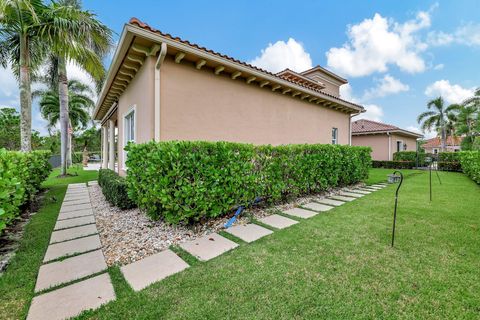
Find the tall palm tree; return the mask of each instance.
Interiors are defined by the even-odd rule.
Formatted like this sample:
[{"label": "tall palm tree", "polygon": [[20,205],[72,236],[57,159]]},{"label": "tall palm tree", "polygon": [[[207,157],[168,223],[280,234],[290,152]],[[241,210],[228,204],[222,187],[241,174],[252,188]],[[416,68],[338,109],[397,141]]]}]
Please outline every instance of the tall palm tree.
[{"label": "tall palm tree", "polygon": [[441,150],[445,152],[446,144],[447,122],[448,122],[447,115],[451,112],[458,109],[458,105],[452,105],[446,106],[442,97],[441,96],[432,100],[427,103],[427,108],[430,110],[420,114],[417,119],[418,123],[421,124],[422,131],[435,130],[440,133],[441,139]]},{"label": "tall palm tree", "polygon": [[[69,115],[70,121],[69,125],[74,129],[85,129],[91,119],[90,112],[94,106],[94,101],[88,96],[93,93],[91,89],[88,85],[84,84],[77,80],[69,80],[68,84],[69,98]],[[40,98],[39,104],[42,117],[48,121],[48,128],[49,130],[57,125],[60,119],[60,105],[58,91],[56,90],[50,90],[39,90],[34,92],[33,95]]]},{"label": "tall palm tree", "polygon": [[20,129],[21,143],[21,150],[26,152],[31,150],[31,83],[32,74],[36,71],[42,60],[45,47],[45,43],[40,40],[39,33],[43,15],[48,8],[40,0],[0,0],[0,64],[5,68],[11,65],[19,83],[20,95],[21,119]]},{"label": "tall palm tree", "polygon": [[56,59],[56,77],[58,84],[60,111],[61,145],[61,156],[62,160],[61,173],[65,176],[68,162],[69,146],[69,136],[68,132],[69,120],[68,80],[66,67],[68,61],[72,61],[84,69],[95,80],[100,81],[104,78],[105,72],[102,62],[102,58],[109,52],[112,42],[112,31],[107,27],[97,20],[95,15],[91,12],[82,10],[80,1],[76,0],[61,0],[59,3],[53,2],[49,7],[46,20],[48,21],[42,31],[42,35],[49,39],[50,46],[49,48],[51,55]]}]

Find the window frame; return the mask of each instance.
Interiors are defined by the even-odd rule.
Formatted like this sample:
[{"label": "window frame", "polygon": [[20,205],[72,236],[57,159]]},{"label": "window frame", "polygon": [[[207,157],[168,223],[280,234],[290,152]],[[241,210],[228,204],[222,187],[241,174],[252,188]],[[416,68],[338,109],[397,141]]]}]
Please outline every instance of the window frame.
[{"label": "window frame", "polygon": [[[128,153],[125,149],[126,145],[131,141],[136,142],[137,136],[137,117],[136,104],[134,104],[128,109],[126,113],[123,114],[122,120],[123,134],[122,133],[123,139],[122,138],[123,144],[123,149],[122,170],[126,171],[127,167],[126,166],[126,160]],[[133,112],[133,139],[127,141],[127,132],[131,133],[131,130],[127,131],[127,121],[129,121],[131,127],[131,125],[130,120],[127,120],[128,117],[132,115]]]},{"label": "window frame", "polygon": [[[331,139],[332,145],[337,145],[338,143],[338,132],[339,132],[338,128],[334,127],[332,127],[331,135]],[[334,134],[335,131],[335,136]]]}]

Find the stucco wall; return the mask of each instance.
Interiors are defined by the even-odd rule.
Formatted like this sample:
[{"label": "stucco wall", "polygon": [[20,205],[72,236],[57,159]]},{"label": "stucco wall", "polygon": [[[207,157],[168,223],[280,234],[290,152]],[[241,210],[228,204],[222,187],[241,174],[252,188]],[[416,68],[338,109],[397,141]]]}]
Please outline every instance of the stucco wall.
[{"label": "stucco wall", "polygon": [[[352,145],[361,146],[369,146],[373,149],[371,154],[373,160],[393,160],[393,154],[397,151],[396,146],[397,141],[402,141],[402,149],[404,142],[407,146],[407,149],[405,151],[416,151],[416,139],[414,138],[391,134],[390,143],[390,157],[389,154],[389,139],[387,134],[378,134],[376,135],[366,135],[352,136]],[[400,151],[404,151],[403,149]]]},{"label": "stucco wall", "polygon": [[124,140],[124,116],[135,106],[135,119],[136,123],[135,130],[135,142],[140,143],[150,141],[154,135],[154,68],[155,58],[147,58],[135,77],[130,83],[119,99],[118,104],[118,119],[117,123],[118,127],[118,154],[119,172],[122,174],[124,152],[123,151],[125,145]]},{"label": "stucco wall", "polygon": [[402,141],[402,149],[404,144],[408,145],[407,146],[406,150],[401,149],[401,151],[415,151],[416,149],[416,139],[414,138],[403,136],[392,134],[391,142],[392,148],[391,146],[392,154],[392,158],[391,158],[393,161],[393,153],[397,152],[396,146],[397,147],[396,141]]},{"label": "stucco wall", "polygon": [[161,140],[204,140],[215,141],[222,140],[260,144],[317,143],[331,143],[331,131],[333,126],[339,129],[339,144],[348,144],[349,126],[349,115],[300,100],[285,96],[280,93],[272,93],[269,88],[261,88],[256,85],[248,85],[242,80],[232,80],[226,75],[216,75],[210,70],[198,70],[186,63],[176,64],[168,56],[161,68]]}]

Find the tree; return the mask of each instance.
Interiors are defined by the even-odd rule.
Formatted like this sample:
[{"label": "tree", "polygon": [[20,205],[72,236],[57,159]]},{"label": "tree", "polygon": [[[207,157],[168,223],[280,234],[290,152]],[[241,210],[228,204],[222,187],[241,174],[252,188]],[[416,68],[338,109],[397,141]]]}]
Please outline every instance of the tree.
[{"label": "tree", "polygon": [[420,124],[423,131],[431,130],[433,129],[440,133],[441,139],[441,150],[445,151],[446,144],[447,122],[448,122],[447,115],[452,112],[458,109],[458,105],[452,105],[446,106],[442,97],[437,98],[432,100],[427,103],[427,108],[431,111],[427,111],[420,114],[417,119],[418,123]]},{"label": "tree", "polygon": [[0,149],[5,148],[8,150],[18,150],[20,146],[20,116],[17,111],[13,108],[3,107],[5,108],[0,108]]},{"label": "tree", "polygon": [[73,61],[81,67],[97,81],[102,81],[105,74],[105,70],[102,63],[102,58],[107,54],[111,47],[112,41],[112,31],[107,27],[97,20],[95,15],[88,11],[81,10],[81,3],[77,0],[61,0],[59,3],[53,2],[49,7],[46,20],[48,21],[42,31],[42,35],[49,39],[49,48],[51,55],[56,61],[56,70],[55,74],[58,85],[58,91],[60,110],[59,116],[61,136],[61,156],[62,160],[61,171],[62,175],[66,175],[69,139],[68,135],[69,115],[69,107],[68,80],[66,67],[68,61]]},{"label": "tree", "polygon": [[20,123],[21,151],[31,151],[31,81],[32,75],[38,68],[43,58],[45,44],[41,40],[39,35],[40,33],[42,17],[47,8],[40,0],[0,0],[0,64],[5,68],[11,65],[19,83],[21,115]]}]

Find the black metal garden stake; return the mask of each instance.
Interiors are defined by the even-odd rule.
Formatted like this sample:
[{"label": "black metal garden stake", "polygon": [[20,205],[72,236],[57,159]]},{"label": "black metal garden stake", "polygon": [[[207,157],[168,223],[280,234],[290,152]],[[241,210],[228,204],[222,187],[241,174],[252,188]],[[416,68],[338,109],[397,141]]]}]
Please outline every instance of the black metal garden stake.
[{"label": "black metal garden stake", "polygon": [[432,169],[432,165],[431,163],[429,167],[430,174],[429,181],[430,179],[429,184],[430,182],[430,203],[432,200],[432,171],[431,173]]},{"label": "black metal garden stake", "polygon": [[398,197],[398,193],[403,181],[403,174],[399,171],[394,171],[394,175],[398,173],[399,173],[401,178],[400,181],[400,182],[396,190],[395,197],[394,216],[393,222],[392,239],[391,245],[392,247],[394,246],[395,232],[396,221],[397,207]]}]

